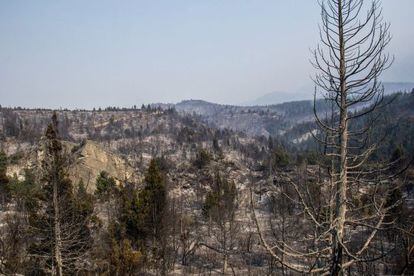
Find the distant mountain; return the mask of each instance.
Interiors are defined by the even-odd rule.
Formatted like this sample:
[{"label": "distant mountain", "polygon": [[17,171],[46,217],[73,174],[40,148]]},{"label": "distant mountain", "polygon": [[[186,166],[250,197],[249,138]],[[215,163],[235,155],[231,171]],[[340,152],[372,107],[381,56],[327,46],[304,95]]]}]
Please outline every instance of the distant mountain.
[{"label": "distant mountain", "polygon": [[[242,103],[241,105],[246,106],[257,106],[255,105],[263,106],[279,104],[281,103],[295,101],[313,99],[313,87],[305,87],[299,90],[288,92],[284,92],[280,91],[268,93],[253,100]],[[414,82],[383,82],[385,94],[389,94],[397,92],[411,92],[414,87]]]},{"label": "distant mountain", "polygon": [[[199,116],[211,126],[223,129],[225,128],[244,132],[250,136],[283,136],[287,135],[288,140],[298,139],[297,134],[306,135],[306,132],[302,134],[303,127],[296,128],[297,125],[303,125],[312,124],[314,118],[313,101],[308,100],[285,102],[280,104],[247,106],[227,105],[223,105],[200,100],[186,100],[169,107],[174,107],[179,113],[195,114]],[[392,91],[411,91],[414,87],[414,83],[385,83],[385,94],[389,95],[393,93]],[[316,102],[318,112],[320,116],[324,116],[325,112],[329,110],[329,105],[321,99]],[[351,111],[355,111],[359,109],[368,107],[370,103],[355,106]],[[405,107],[401,109],[407,111],[403,114],[407,114],[409,108]],[[166,106],[160,106],[162,109]],[[407,93],[411,95],[414,93]]]},{"label": "distant mountain", "polygon": [[212,115],[215,113],[219,112],[224,106],[219,104],[209,102],[201,100],[185,100],[180,102],[175,105],[175,109],[178,111],[182,111],[188,113],[195,113],[199,115]]},{"label": "distant mountain", "polygon": [[[252,106],[223,105],[199,100],[185,100],[175,105],[176,110],[181,113],[194,114],[201,116],[203,120],[215,127],[222,129],[228,128],[237,131],[241,131],[251,136],[258,136],[262,135],[267,136],[276,136],[281,134],[294,125],[299,123],[313,120],[313,102],[308,100],[289,102],[275,105],[261,106],[260,105]],[[323,112],[325,108],[323,101],[317,101],[318,109]],[[165,106],[158,105],[163,109]]]},{"label": "distant mountain", "polygon": [[[351,130],[362,129],[368,124],[372,123],[371,118],[377,118],[371,132],[371,141],[380,143],[381,145],[373,157],[380,158],[389,158],[392,154],[396,146],[400,146],[408,155],[414,153],[414,91],[408,93],[397,93],[385,96],[384,103],[391,103],[374,111],[370,117],[362,117],[352,122]],[[318,128],[315,122],[311,121],[306,121],[293,126],[277,138],[289,143],[293,143],[295,147],[305,150],[315,148],[316,142],[312,137],[311,133],[316,132]],[[368,111],[370,106],[366,106]]]},{"label": "distant mountain", "polygon": [[411,92],[414,88],[414,82],[384,82],[383,85],[384,83],[385,94],[389,94],[397,92]]},{"label": "distant mountain", "polygon": [[255,105],[264,106],[278,104],[286,102],[297,101],[301,100],[310,99],[312,98],[312,94],[313,93],[309,92],[313,90],[309,90],[308,93],[304,91],[286,92],[279,91],[275,92],[272,92],[259,97],[254,100],[245,102],[240,105],[247,106],[257,106]]}]

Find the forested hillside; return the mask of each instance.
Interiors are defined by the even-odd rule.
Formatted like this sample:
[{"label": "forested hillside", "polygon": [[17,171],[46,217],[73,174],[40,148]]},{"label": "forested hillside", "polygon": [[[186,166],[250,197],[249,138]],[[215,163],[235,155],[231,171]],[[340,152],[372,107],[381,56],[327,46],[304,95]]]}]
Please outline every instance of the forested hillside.
[{"label": "forested hillside", "polygon": [[[414,91],[410,93],[397,93],[389,95],[384,98],[382,107],[376,110],[368,117],[362,117],[352,127],[356,129],[371,123],[375,117],[375,124],[371,134],[373,141],[377,142],[381,141],[381,146],[375,153],[372,158],[379,160],[389,157],[396,148],[399,148],[411,156],[414,151]],[[302,150],[311,150],[318,147],[317,142],[312,137],[311,132],[317,132],[318,128],[315,122],[304,122],[294,126],[278,138],[295,148]],[[367,106],[361,110],[368,110],[371,106]]]},{"label": "forested hillside", "polygon": [[[260,136],[287,137],[292,142],[307,133],[302,128],[306,129],[306,125],[311,124],[314,120],[314,102],[308,100],[287,102],[281,104],[261,106],[246,106],[224,105],[217,104],[199,100],[188,100],[175,104],[154,104],[151,106],[166,109],[173,108],[180,113],[193,115],[197,115],[211,126],[222,129],[230,129],[236,131],[241,131],[251,136]],[[389,102],[396,94],[400,93],[403,99],[398,100],[396,104],[390,105],[395,109],[412,93],[404,92],[400,92],[396,89],[392,94],[389,89],[383,103]],[[324,99],[317,99],[315,103],[317,112],[321,116],[325,115],[331,110],[329,105]],[[356,111],[367,107],[371,104],[369,103],[362,103],[354,107],[352,111]],[[412,104],[409,100],[402,108],[405,110],[413,109]],[[390,90],[394,86],[388,86]]]},{"label": "forested hillside", "polygon": [[[384,79],[413,79],[409,43],[413,33],[409,28],[408,1],[400,1],[385,13],[386,1],[345,0],[244,2],[239,5],[225,1],[176,1],[157,3],[136,1],[90,1],[80,4],[75,1],[46,1],[42,3],[0,3],[2,33],[0,83],[0,242],[0,275],[332,275],[414,275],[414,88],[412,83],[386,83]],[[303,79],[303,74],[310,75],[315,89],[301,99],[315,99],[271,104],[288,95],[268,94],[252,106],[223,105],[189,98],[201,98],[233,103],[263,91],[297,86]],[[385,16],[398,16],[395,37]],[[319,41],[305,57],[302,52],[311,38]],[[314,22],[314,6],[320,16],[319,29],[303,22]],[[398,59],[388,50],[396,50]]]},{"label": "forested hillside", "polygon": [[[236,244],[224,245],[205,233],[215,233],[218,238],[223,228],[206,218],[205,199],[211,208],[220,203],[205,198],[209,192],[220,188],[221,182],[232,184],[238,200],[237,207],[228,219],[239,222],[237,234],[247,235],[247,229],[240,229],[242,221],[246,221],[247,191],[253,176],[262,179],[261,165],[268,157],[267,140],[250,138],[242,134],[226,130],[217,130],[206,126],[193,116],[181,116],[173,110],[162,110],[146,108],[132,110],[80,111],[57,111],[57,122],[48,128],[53,112],[48,110],[2,109],[2,166],[3,170],[2,191],[2,242],[5,246],[1,253],[2,268],[3,273],[29,273],[50,272],[53,266],[53,253],[47,247],[38,249],[37,241],[41,239],[53,239],[51,229],[43,229],[38,233],[32,233],[32,220],[22,220],[22,215],[29,218],[37,215],[39,208],[49,208],[47,199],[51,183],[45,178],[52,169],[44,163],[59,158],[62,162],[56,170],[73,193],[58,195],[67,198],[62,208],[71,209],[84,215],[85,224],[68,226],[69,236],[81,229],[83,234],[72,242],[83,244],[76,249],[69,243],[68,248],[62,248],[62,260],[71,264],[64,271],[122,273],[180,270],[206,272],[216,270],[221,250],[233,250]],[[73,223],[65,215],[76,216],[64,211],[64,223]],[[51,219],[54,215],[46,213],[44,219]],[[242,255],[233,260],[242,261]],[[14,236],[16,229],[21,235]],[[151,213],[155,207],[157,214]],[[152,204],[163,204],[157,207]]]},{"label": "forested hillside", "polygon": [[[207,126],[199,115],[181,114],[174,110],[144,107],[140,109],[114,109],[87,111],[57,111],[56,122],[51,122],[53,111],[46,110],[1,109],[2,189],[1,235],[3,247],[1,253],[2,273],[33,273],[50,272],[53,267],[54,254],[50,244],[41,241],[54,239],[52,228],[47,226],[56,215],[48,198],[53,201],[53,182],[47,179],[54,170],[68,186],[60,192],[62,224],[62,261],[65,272],[87,272],[132,274],[137,273],[206,273],[223,271],[233,271],[238,274],[255,274],[276,273],[280,268],[261,246],[254,222],[251,218],[251,190],[255,201],[257,218],[267,238],[273,239],[289,230],[293,236],[283,236],[286,241],[298,235],[294,227],[301,215],[300,206],[286,200],[285,193],[294,198],[289,182],[294,178],[302,188],[328,176],[320,165],[323,161],[314,149],[288,151],[276,138],[252,137],[239,132]],[[393,263],[387,271],[398,271],[404,264],[405,251],[395,251],[387,260]],[[401,195],[412,198],[413,172],[411,168],[405,174]],[[411,205],[403,204],[399,218],[403,225],[409,222]],[[323,190],[315,186],[313,196],[319,197]],[[401,106],[395,107],[390,106],[388,111],[401,110]],[[401,243],[406,242],[406,236],[400,234]],[[411,104],[405,99],[401,99],[400,104]],[[51,166],[56,158],[58,167]]]}]

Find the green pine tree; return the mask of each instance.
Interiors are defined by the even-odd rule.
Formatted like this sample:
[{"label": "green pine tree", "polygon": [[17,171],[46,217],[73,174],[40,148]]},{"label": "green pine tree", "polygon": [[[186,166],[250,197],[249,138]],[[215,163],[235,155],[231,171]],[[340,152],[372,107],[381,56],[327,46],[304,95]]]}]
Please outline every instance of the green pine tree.
[{"label": "green pine tree", "polygon": [[139,200],[138,198],[140,213],[141,211],[140,218],[141,217],[145,234],[151,238],[156,239],[160,237],[163,227],[162,223],[167,203],[167,195],[165,179],[155,159],[152,159],[150,163],[145,176],[145,187],[139,194]]},{"label": "green pine tree", "polygon": [[116,189],[116,183],[114,178],[109,176],[109,174],[105,171],[101,171],[96,180],[96,189],[95,193],[98,197],[99,198],[104,199],[108,199],[111,194],[113,194]]},{"label": "green pine tree", "polygon": [[9,199],[10,195],[10,191],[8,186],[9,184],[9,179],[6,174],[7,170],[7,165],[8,161],[7,160],[7,155],[3,152],[5,151],[0,151],[0,194],[1,196],[0,201],[1,199],[0,204],[3,204]]}]

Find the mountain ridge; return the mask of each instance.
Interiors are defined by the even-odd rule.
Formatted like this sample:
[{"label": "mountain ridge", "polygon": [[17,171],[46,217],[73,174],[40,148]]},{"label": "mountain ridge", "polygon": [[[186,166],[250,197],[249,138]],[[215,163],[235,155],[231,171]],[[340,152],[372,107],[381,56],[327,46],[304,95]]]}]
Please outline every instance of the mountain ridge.
[{"label": "mountain ridge", "polygon": [[[310,87],[306,88],[303,88],[299,90],[291,92],[282,91],[278,91],[270,92],[251,100],[239,104],[242,106],[254,106],[258,105],[261,106],[265,106],[279,104],[287,102],[305,100],[312,100],[313,96],[313,89]],[[414,89],[414,82],[383,82],[384,87],[384,91],[386,95],[397,92],[411,92],[412,89]]]}]

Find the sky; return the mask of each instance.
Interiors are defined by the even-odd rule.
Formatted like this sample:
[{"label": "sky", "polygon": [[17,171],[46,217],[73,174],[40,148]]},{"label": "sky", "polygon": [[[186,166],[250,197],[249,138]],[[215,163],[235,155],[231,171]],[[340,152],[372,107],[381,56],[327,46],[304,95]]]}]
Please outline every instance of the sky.
[{"label": "sky", "polygon": [[[0,0],[0,105],[5,106],[68,108],[85,108],[115,106],[131,106],[157,102],[172,103],[187,99],[201,99],[218,103],[237,104],[251,100],[271,92],[279,91],[285,95],[294,94],[311,84],[310,77],[315,73],[309,62],[310,52],[318,43],[318,24],[320,20],[320,10],[316,0],[257,0],[253,1],[209,0],[151,0],[147,1],[129,0],[120,1],[96,0],[54,0],[46,1]],[[414,0],[383,0],[384,17],[390,23],[393,40],[387,51],[395,56],[394,66],[383,75],[384,81],[414,81],[414,31],[413,24]]]}]

